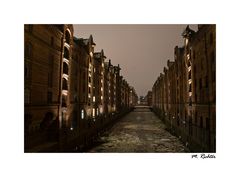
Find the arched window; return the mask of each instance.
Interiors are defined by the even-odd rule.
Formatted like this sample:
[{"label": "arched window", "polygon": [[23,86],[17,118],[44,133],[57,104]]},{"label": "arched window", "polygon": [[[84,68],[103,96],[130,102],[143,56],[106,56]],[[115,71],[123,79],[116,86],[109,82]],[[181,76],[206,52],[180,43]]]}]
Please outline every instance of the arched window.
[{"label": "arched window", "polygon": [[64,58],[69,59],[69,51],[65,46],[64,49]]},{"label": "arched window", "polygon": [[68,75],[68,66],[66,62],[63,62],[63,73]]},{"label": "arched window", "polygon": [[68,86],[67,81],[64,77],[63,79],[63,84],[62,89],[64,90],[68,90]]},{"label": "arched window", "polygon": [[70,32],[67,30],[66,29],[65,35],[66,43],[70,44]]}]

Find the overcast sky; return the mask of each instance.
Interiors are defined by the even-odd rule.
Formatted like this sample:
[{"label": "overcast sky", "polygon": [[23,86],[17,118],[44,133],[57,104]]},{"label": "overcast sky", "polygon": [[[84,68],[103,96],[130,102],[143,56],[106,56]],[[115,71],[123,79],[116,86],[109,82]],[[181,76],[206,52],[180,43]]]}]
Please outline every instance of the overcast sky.
[{"label": "overcast sky", "polygon": [[[121,69],[121,73],[130,85],[134,87],[139,97],[140,96],[145,96],[148,90],[151,90],[154,83],[157,78],[167,64],[167,59],[174,60],[174,46],[183,46],[183,39],[181,35],[186,25],[74,25],[74,36],[81,38],[88,38],[92,33],[94,42],[96,43],[95,52],[101,51],[103,49],[106,57],[111,60],[113,65],[120,64]],[[197,25],[189,25],[193,30],[197,31]]]}]

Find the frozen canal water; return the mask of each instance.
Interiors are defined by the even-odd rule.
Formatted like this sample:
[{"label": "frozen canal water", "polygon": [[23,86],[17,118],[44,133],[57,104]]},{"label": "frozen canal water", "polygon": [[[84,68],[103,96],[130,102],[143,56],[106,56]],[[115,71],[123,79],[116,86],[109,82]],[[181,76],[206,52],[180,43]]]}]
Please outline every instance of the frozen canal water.
[{"label": "frozen canal water", "polygon": [[165,130],[165,126],[159,118],[155,116],[155,114],[151,112],[148,108],[139,107],[124,117],[119,121],[107,132],[102,136],[101,136],[99,140],[98,145],[89,150],[88,152],[186,152],[184,146],[177,137],[173,136],[169,132]]}]

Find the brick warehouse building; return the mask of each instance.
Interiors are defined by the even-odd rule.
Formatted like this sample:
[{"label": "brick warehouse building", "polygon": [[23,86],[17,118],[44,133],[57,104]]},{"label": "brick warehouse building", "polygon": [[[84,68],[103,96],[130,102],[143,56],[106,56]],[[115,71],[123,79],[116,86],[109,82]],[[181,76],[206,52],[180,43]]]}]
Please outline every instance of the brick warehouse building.
[{"label": "brick warehouse building", "polygon": [[216,29],[215,25],[199,25],[197,33],[187,26],[183,33],[184,43],[183,47],[176,46],[174,50],[174,62],[168,61],[163,74],[162,72],[154,84],[152,89],[153,107],[154,112],[163,119],[170,129],[172,133],[176,134],[192,151],[201,152],[216,152],[216,36]]},{"label": "brick warehouse building", "polygon": [[[95,44],[91,35],[88,39],[77,38],[73,36],[73,25],[24,25],[24,107],[24,136],[25,152],[37,152],[46,151],[50,152],[57,151],[65,151],[72,150],[73,147],[80,147],[79,145],[86,145],[95,137],[98,132],[115,119],[129,111],[130,107],[128,103],[124,102],[126,107],[116,110],[121,99],[120,96],[122,92],[129,96],[130,90],[130,86],[124,88],[119,90],[116,88],[121,88],[121,79],[119,66],[114,66],[105,61],[105,57],[103,51],[99,52],[94,52],[94,48]],[[116,113],[115,117],[108,113]],[[124,98],[124,100],[129,100],[129,98]],[[111,95],[108,93],[110,88]],[[110,107],[109,111],[105,108]],[[109,100],[105,103],[106,98]]]}]

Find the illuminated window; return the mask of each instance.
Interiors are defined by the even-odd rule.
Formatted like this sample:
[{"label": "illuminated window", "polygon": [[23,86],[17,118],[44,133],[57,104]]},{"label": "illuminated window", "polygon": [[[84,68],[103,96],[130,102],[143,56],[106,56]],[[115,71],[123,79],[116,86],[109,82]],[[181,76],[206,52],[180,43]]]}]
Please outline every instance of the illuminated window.
[{"label": "illuminated window", "polygon": [[93,117],[95,117],[95,108],[93,108],[92,113]]},{"label": "illuminated window", "polygon": [[99,111],[97,107],[96,111],[97,117],[99,115]]},{"label": "illuminated window", "polygon": [[84,119],[84,110],[82,108],[81,113],[81,119]]},{"label": "illuminated window", "polygon": [[93,102],[95,102],[95,96],[93,96]]}]

